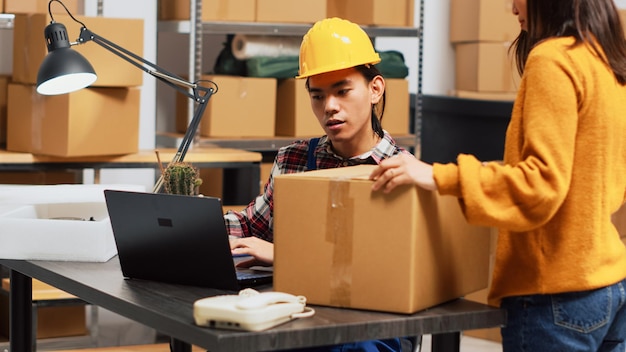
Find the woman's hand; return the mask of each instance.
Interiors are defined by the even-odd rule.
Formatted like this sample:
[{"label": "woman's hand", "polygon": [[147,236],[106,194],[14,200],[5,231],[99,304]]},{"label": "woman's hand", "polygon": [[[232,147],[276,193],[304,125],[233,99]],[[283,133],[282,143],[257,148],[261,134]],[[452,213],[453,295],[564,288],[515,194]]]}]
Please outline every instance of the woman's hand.
[{"label": "woman's hand", "polygon": [[432,165],[423,162],[419,160],[412,155],[403,153],[387,159],[383,160],[375,170],[370,174],[370,179],[375,181],[372,187],[373,192],[383,189],[384,193],[390,193],[395,187],[405,184],[416,185],[428,190],[437,190],[437,186],[433,177]]},{"label": "woman's hand", "polygon": [[253,259],[241,261],[236,266],[246,268],[257,265],[268,266],[273,265],[273,243],[264,240],[257,237],[243,237],[241,238],[231,238],[230,243],[231,253],[234,255],[249,255],[253,257]]}]

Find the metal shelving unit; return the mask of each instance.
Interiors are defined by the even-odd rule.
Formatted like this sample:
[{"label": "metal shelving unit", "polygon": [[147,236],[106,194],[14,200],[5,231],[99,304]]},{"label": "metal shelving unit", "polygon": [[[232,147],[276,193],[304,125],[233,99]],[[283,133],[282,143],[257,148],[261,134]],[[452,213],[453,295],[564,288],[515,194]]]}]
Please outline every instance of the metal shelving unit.
[{"label": "metal shelving unit", "polygon": [[[309,30],[310,24],[263,23],[259,22],[202,22],[200,19],[202,0],[190,0],[190,20],[182,21],[158,21],[157,31],[184,34],[189,34],[189,68],[188,76],[198,79],[201,71],[202,35],[211,35],[244,34],[286,36],[303,35]],[[370,37],[409,37],[418,38],[419,42],[418,49],[418,82],[417,93],[412,104],[414,112],[412,124],[413,134],[406,136],[393,136],[400,145],[413,149],[417,149],[420,143],[419,135],[420,123],[421,71],[422,44],[421,46],[423,9],[424,0],[415,0],[420,7],[420,19],[418,27],[385,27],[363,26],[363,28]],[[196,145],[202,147],[212,146],[243,149],[261,152],[272,152],[288,144],[299,137],[276,137],[265,139],[230,139],[203,137],[196,137]],[[165,132],[156,134],[156,142],[158,146],[172,147],[178,145],[183,135]],[[191,115],[193,111],[193,102],[190,103],[188,120],[191,120]]]},{"label": "metal shelving unit", "polygon": [[[215,147],[241,149],[259,152],[274,152],[280,148],[290,144],[295,140],[307,137],[286,137],[278,136],[270,138],[222,138],[202,137],[197,140],[197,146],[204,148]],[[163,146],[178,145],[182,138],[182,134],[170,133],[163,133],[156,136],[157,145]],[[394,134],[393,138],[399,145],[406,146],[413,146],[415,142],[415,135],[398,136]]]},{"label": "metal shelving unit", "polygon": [[[269,35],[277,35],[300,36],[306,34],[311,24],[262,23],[258,22],[216,22],[202,22],[202,32],[208,34],[231,34],[235,33],[244,34]],[[415,37],[419,36],[420,32],[419,28],[399,27],[363,27],[367,34],[371,37]],[[191,27],[191,21],[160,21],[158,24],[158,31],[162,32],[185,33],[190,33]]]},{"label": "metal shelving unit", "polygon": [[[185,34],[189,34],[189,76],[198,78],[201,71],[202,35],[246,34],[267,35],[304,35],[311,26],[307,24],[267,23],[253,22],[202,22],[198,16],[201,12],[202,0],[189,0],[191,3],[190,20],[184,21],[158,21],[158,32],[167,32]],[[409,37],[418,38],[420,42],[418,49],[418,82],[417,93],[412,104],[414,108],[413,119],[413,134],[406,136],[394,136],[398,143],[406,147],[417,147],[420,143],[419,133],[421,122],[421,66],[422,48],[421,44],[423,19],[423,0],[419,0],[420,12],[420,18],[418,27],[385,27],[363,26],[365,31],[371,38],[384,37]],[[231,139],[199,137],[196,140],[196,145],[201,147],[212,146],[243,149],[264,152],[271,152],[294,141],[294,137],[277,137],[265,139]],[[166,132],[157,134],[156,141],[158,146],[175,147],[180,143],[181,135]],[[0,29],[12,29],[14,22],[14,14],[0,14]],[[188,111],[192,114],[193,106]]]}]

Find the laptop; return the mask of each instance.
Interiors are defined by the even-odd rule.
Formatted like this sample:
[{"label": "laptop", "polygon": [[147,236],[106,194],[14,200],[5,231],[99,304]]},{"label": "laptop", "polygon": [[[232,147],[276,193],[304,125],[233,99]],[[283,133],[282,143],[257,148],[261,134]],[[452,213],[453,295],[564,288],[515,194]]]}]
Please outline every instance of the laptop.
[{"label": "laptop", "polygon": [[231,254],[228,235],[224,221],[221,199],[213,197],[199,197],[154,193],[148,193],[113,190],[105,190],[104,193],[123,276],[130,279],[141,279],[235,291],[245,288],[273,282],[271,270],[255,270],[235,267],[235,262],[242,258],[234,258]]}]

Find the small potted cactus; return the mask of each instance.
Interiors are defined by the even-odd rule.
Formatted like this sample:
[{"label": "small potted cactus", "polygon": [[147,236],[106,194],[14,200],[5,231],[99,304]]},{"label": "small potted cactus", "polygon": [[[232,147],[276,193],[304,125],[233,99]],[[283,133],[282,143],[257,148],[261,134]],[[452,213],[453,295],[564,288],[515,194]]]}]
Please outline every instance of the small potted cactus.
[{"label": "small potted cactus", "polygon": [[199,194],[199,188],[202,183],[202,179],[200,178],[198,169],[189,163],[183,162],[172,162],[163,171],[164,191],[170,194],[189,195],[194,196]]}]

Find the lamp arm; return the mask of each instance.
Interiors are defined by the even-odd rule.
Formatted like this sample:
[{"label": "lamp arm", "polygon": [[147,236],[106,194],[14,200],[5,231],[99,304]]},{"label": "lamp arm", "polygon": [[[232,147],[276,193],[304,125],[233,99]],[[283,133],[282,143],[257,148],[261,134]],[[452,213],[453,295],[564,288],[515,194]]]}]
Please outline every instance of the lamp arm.
[{"label": "lamp arm", "polygon": [[[210,98],[215,92],[213,89],[208,89],[205,93],[201,102],[197,106],[195,110],[191,121],[177,151],[172,160],[172,163],[183,161],[187,151],[194,139],[195,134],[199,127],[201,120]],[[162,173],[153,188],[153,193],[159,193],[162,189],[164,180],[164,176]]]},{"label": "lamp arm", "polygon": [[[217,92],[217,85],[209,81],[213,86],[207,87],[187,81],[176,75],[167,71],[135,54],[104,38],[94,33],[83,26],[76,44],[83,44],[90,41],[94,42],[116,55],[185,95],[197,103],[195,111],[184,136],[178,149],[172,160],[172,163],[183,161],[186,154],[193,141],[201,120],[211,96]],[[161,191],[163,186],[163,175],[161,175],[155,184],[152,192],[157,193]],[[188,92],[190,88],[192,92]]]},{"label": "lamp arm", "polygon": [[192,99],[197,101],[199,95],[190,93],[188,89],[202,89],[195,83],[189,82],[174,74],[165,70],[157,65],[148,61],[141,57],[100,36],[83,26],[80,31],[80,35],[75,44],[83,44],[92,41],[145,72],[151,75],[185,95]]}]

